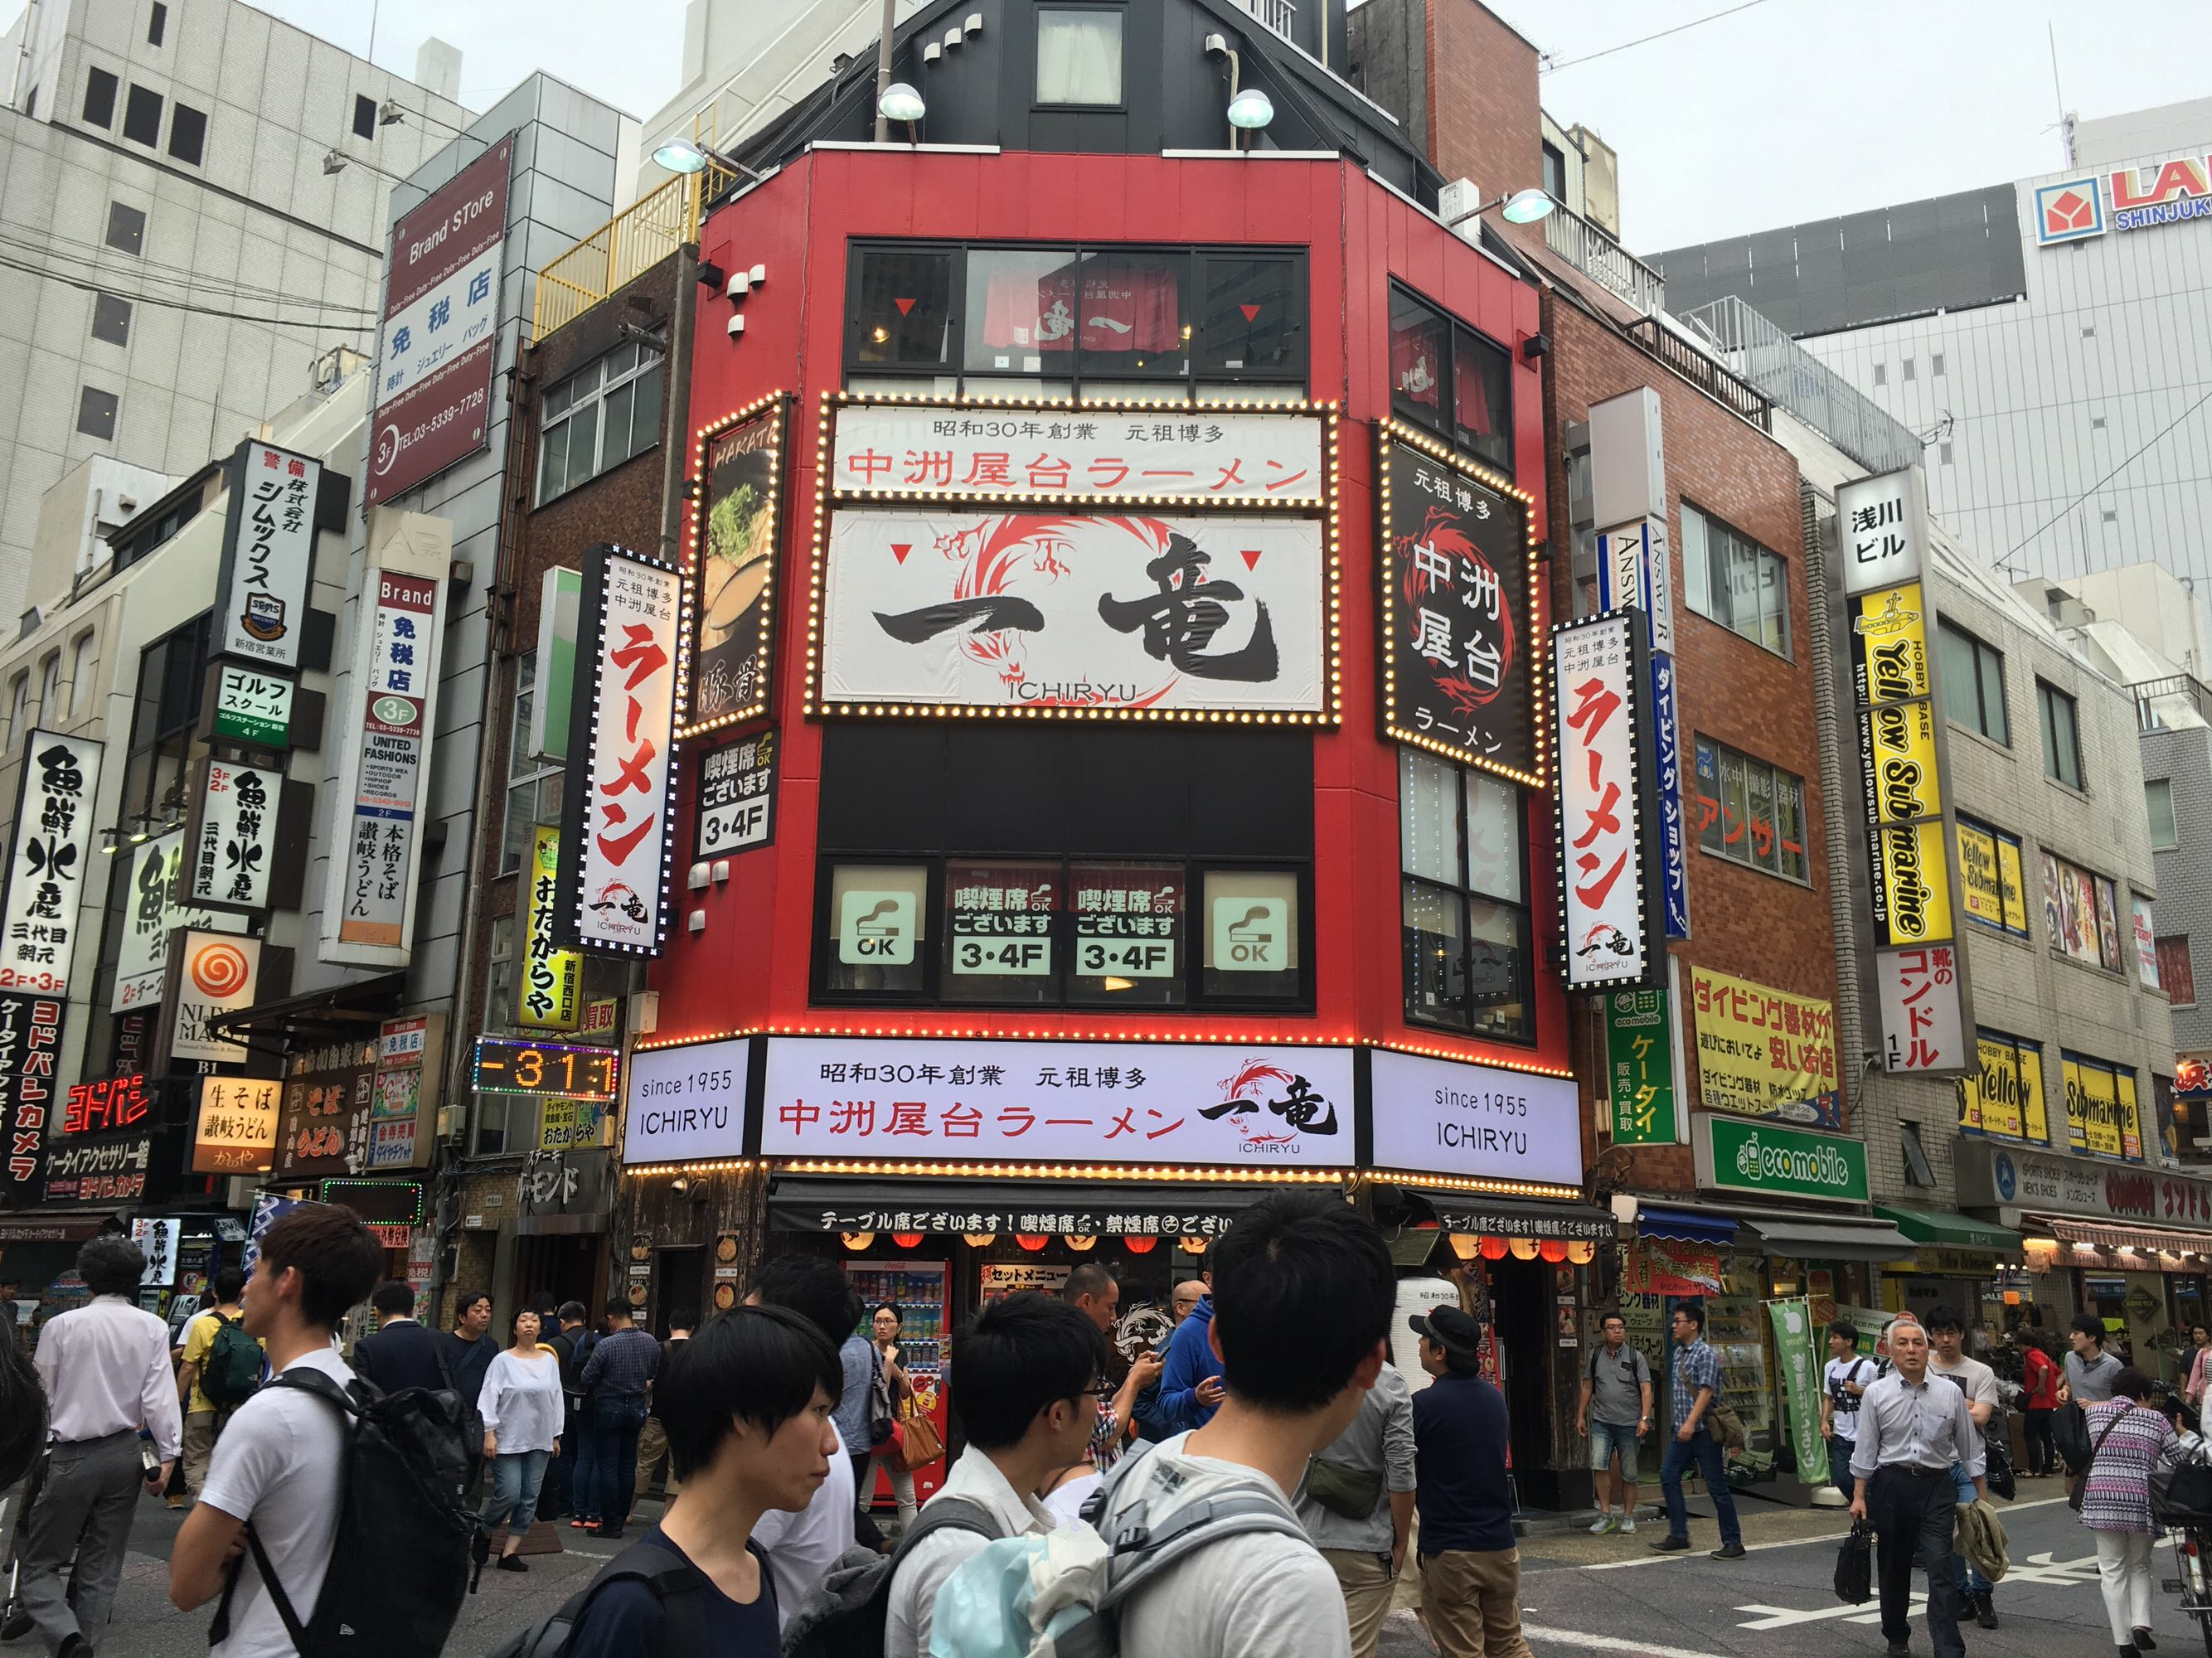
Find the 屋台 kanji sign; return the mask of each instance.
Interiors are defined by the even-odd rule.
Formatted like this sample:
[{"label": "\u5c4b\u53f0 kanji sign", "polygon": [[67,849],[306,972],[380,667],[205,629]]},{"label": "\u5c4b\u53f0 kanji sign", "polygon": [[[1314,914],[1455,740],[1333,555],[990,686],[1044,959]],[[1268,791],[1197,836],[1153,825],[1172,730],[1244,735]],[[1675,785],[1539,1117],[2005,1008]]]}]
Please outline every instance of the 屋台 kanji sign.
[{"label": "\u5c4b\u53f0 kanji sign", "polygon": [[322,471],[319,461],[249,439],[236,452],[228,468],[229,499],[223,551],[217,580],[216,631],[211,653],[283,669],[298,667],[314,551],[316,510]]},{"label": "\u5c4b\u53f0 kanji sign", "polygon": [[1664,953],[1652,948],[1651,867],[1656,862],[1656,814],[1647,811],[1650,745],[1648,708],[1638,690],[1646,681],[1644,647],[1633,610],[1616,610],[1561,626],[1553,633],[1553,701],[1559,764],[1559,822],[1564,973],[1569,988],[1593,988],[1644,982],[1658,970]]},{"label": "\u5c4b\u53f0 kanji sign", "polygon": [[5,898],[0,903],[0,990],[23,990],[59,994],[70,989],[85,884],[91,872],[94,811],[104,751],[101,742],[35,729],[27,734]]}]

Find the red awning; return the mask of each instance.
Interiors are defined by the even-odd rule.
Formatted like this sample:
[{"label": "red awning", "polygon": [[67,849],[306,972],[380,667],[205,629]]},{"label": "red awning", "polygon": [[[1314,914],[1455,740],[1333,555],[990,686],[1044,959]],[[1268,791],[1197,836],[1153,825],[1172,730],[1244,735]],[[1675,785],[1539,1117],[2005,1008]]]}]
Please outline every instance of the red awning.
[{"label": "red awning", "polygon": [[2212,1233],[2179,1231],[2147,1226],[2094,1223],[2051,1217],[2047,1221],[2052,1235],[2063,1242],[2087,1243],[2108,1249],[2130,1248],[2176,1253],[2192,1252],[2212,1254]]}]

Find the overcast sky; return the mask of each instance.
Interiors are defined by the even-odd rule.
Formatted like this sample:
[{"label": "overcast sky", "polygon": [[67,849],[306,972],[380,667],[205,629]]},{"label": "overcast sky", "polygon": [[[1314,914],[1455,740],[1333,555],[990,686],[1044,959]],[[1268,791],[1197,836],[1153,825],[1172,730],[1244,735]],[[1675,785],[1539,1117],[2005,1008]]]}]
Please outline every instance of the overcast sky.
[{"label": "overcast sky", "polygon": [[[2082,116],[2107,115],[2212,94],[2204,52],[2207,0],[1767,0],[1675,34],[1577,64],[1571,61],[1724,9],[1735,0],[1495,0],[1492,3],[1560,66],[1543,77],[1544,105],[1565,125],[1584,122],[1620,152],[1625,240],[1644,252],[2053,171],[2062,167],[2048,24],[2055,24],[2065,104]],[[418,43],[434,32],[463,51],[463,100],[477,110],[539,67],[643,118],[675,92],[681,52],[683,0],[258,0],[266,9],[356,52],[368,52],[374,15],[377,63],[410,75]],[[1481,181],[1486,188],[1533,181]]]}]

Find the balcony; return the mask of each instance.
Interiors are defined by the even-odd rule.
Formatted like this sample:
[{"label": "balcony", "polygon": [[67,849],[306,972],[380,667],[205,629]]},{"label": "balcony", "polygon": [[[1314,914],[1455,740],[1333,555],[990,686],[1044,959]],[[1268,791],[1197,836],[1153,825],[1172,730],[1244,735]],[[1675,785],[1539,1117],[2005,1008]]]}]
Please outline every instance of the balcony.
[{"label": "balcony", "polygon": [[1237,0],[1242,8],[1272,31],[1286,40],[1293,39],[1293,27],[1297,8],[1291,0]]},{"label": "balcony", "polygon": [[738,175],[711,162],[703,173],[674,177],[547,264],[537,278],[532,341],[538,343],[698,236],[702,206],[734,182]]},{"label": "balcony", "polygon": [[1644,317],[1626,326],[1627,336],[1666,367],[1715,398],[1746,421],[1771,434],[1772,403],[1765,393],[1666,327],[1656,317]]},{"label": "balcony", "polygon": [[[1664,279],[1602,230],[1562,203],[1555,203],[1551,214],[1542,221],[1547,247],[1649,318],[1664,307]],[[1264,0],[1247,0],[1248,4],[1264,3]]]},{"label": "balcony", "polygon": [[2181,674],[2133,683],[2130,688],[2135,697],[2140,732],[2184,729],[2212,727],[2212,690],[2190,675]]}]

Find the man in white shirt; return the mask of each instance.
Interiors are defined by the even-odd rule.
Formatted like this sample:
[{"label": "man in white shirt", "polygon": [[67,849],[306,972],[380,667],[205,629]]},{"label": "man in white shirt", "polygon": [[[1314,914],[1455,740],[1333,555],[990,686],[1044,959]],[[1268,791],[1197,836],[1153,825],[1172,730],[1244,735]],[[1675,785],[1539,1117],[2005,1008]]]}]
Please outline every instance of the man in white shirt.
[{"label": "man in white shirt", "polygon": [[[831,1430],[838,1440],[838,1452],[830,1459],[830,1473],[803,1510],[769,1509],[753,1525],[751,1540],[765,1552],[776,1592],[780,1625],[787,1625],[801,1604],[855,1540],[854,1465],[842,1432],[832,1420]],[[746,1303],[781,1307],[811,1322],[836,1349],[853,1330],[848,1316],[855,1300],[848,1279],[836,1263],[814,1257],[785,1256],[766,1264]]]},{"label": "man in white shirt", "polygon": [[1824,1368],[1821,1427],[1822,1436],[1828,1441],[1832,1485],[1848,1500],[1854,1488],[1849,1464],[1856,1445],[1861,1397],[1879,1373],[1875,1362],[1857,1353],[1858,1328],[1851,1321],[1838,1318],[1828,1329],[1830,1357]]},{"label": "man in white shirt", "polygon": [[920,1658],[928,1653],[936,1598],[946,1579],[993,1538],[1053,1531],[1057,1519],[1034,1495],[1051,1474],[1086,1462],[1103,1396],[1109,1353],[1104,1336],[1090,1317],[1072,1303],[1025,1291],[985,1306],[959,1338],[960,1380],[951,1404],[969,1442],[917,1524],[932,1527],[932,1509],[948,1501],[962,1503],[985,1533],[939,1523],[902,1548],[891,1581],[884,1629],[884,1658]]},{"label": "man in white shirt", "polygon": [[[249,1522],[286,1600],[302,1625],[311,1619],[331,1560],[340,1506],[335,1499],[346,1444],[346,1420],[336,1406],[301,1388],[270,1383],[239,1407],[218,1442],[199,1502],[180,1529],[170,1561],[170,1598],[183,1611],[198,1608],[226,1590],[234,1551],[242,1551],[223,1612],[228,1632],[211,1645],[210,1658],[290,1658],[295,1649],[245,1540]],[[310,1204],[292,1211],[269,1229],[244,1299],[244,1328],[264,1343],[275,1376],[295,1367],[319,1370],[343,1388],[354,1376],[335,1347],[336,1330],[350,1309],[365,1300],[382,1274],[383,1251],[350,1209]]]},{"label": "man in white shirt", "polygon": [[[109,1234],[88,1242],[79,1252],[77,1268],[93,1297],[88,1305],[52,1318],[40,1337],[34,1362],[50,1406],[51,1460],[21,1555],[21,1599],[50,1652],[58,1658],[88,1658],[105,1635],[139,1489],[157,1493],[166,1485],[180,1448],[182,1425],[165,1321],[133,1304],[145,1267],[142,1252],[126,1238]],[[142,1466],[140,1429],[151,1433],[160,1469],[154,1474]],[[60,1575],[75,1560],[66,1589]]]}]

